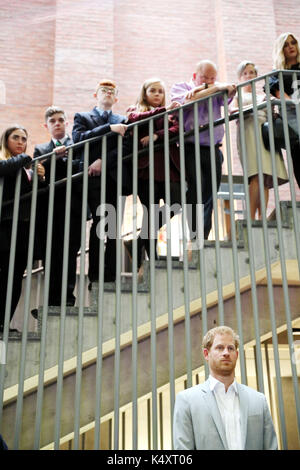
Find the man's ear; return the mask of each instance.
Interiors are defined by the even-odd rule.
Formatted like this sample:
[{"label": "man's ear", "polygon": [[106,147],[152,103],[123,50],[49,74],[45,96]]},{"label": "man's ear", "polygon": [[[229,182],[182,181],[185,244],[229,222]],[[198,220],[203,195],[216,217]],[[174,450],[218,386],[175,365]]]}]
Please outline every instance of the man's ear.
[{"label": "man's ear", "polygon": [[95,91],[93,94],[94,98],[98,99],[97,98],[97,93]]},{"label": "man's ear", "polygon": [[48,129],[47,123],[43,123],[42,127],[44,127],[47,131]]},{"label": "man's ear", "polygon": [[203,348],[203,355],[206,361],[207,359],[208,361],[208,357],[209,351],[207,348]]}]

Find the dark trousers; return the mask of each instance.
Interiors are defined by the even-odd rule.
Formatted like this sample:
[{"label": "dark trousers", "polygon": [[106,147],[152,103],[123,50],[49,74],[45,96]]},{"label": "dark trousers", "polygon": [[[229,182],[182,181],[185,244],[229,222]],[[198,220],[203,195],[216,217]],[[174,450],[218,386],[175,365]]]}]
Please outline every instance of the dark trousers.
[{"label": "dark trousers", "polygon": [[[65,207],[61,205],[60,209],[56,208],[53,223],[51,261],[51,265],[49,291],[49,305],[60,305],[61,301],[63,268],[64,242]],[[70,306],[75,303],[75,299],[73,292],[76,282],[77,253],[80,247],[81,235],[81,218],[71,212],[70,217],[69,242],[68,264],[67,287],[67,302]]]},{"label": "dark trousers", "polygon": [[[106,244],[104,264],[104,280],[108,282],[115,280],[116,272],[116,232],[113,234],[117,226],[116,214],[117,208],[117,186],[115,181],[109,174],[106,181],[106,194],[105,203],[109,205],[112,210],[108,211],[106,219],[111,225],[110,227],[106,226],[105,230],[107,231],[108,235],[106,239]],[[90,186],[88,190],[88,203],[93,219],[90,231],[89,248],[89,262],[88,277],[91,282],[98,281],[99,277],[99,249],[100,245],[99,232],[100,215],[97,211],[100,204],[100,185],[96,183],[96,178],[98,178],[98,182],[100,177],[90,177],[89,182]],[[122,217],[123,213],[124,205],[122,205]],[[111,232],[113,236],[109,236]]]},{"label": "dark trousers", "polygon": [[213,200],[212,196],[205,202],[204,207],[204,239],[208,239],[208,237],[212,227],[212,218],[213,204]]},{"label": "dark trousers", "polygon": [[[21,295],[23,275],[27,264],[28,246],[29,224],[28,222],[19,222],[16,245],[15,264],[14,263],[13,280],[10,314],[10,321],[13,316]],[[8,279],[10,250],[0,251],[0,329],[4,326]],[[9,227],[6,233],[9,233],[11,227]],[[6,241],[10,244],[10,240]]]},{"label": "dark trousers", "polygon": [[292,146],[291,149],[291,156],[293,163],[293,167],[295,178],[297,182],[299,189],[300,187],[300,148],[299,144]]},{"label": "dark trousers", "polygon": [[[49,296],[48,305],[61,305],[63,267],[64,247],[64,235],[66,214],[65,207],[66,202],[65,187],[57,187],[55,190],[52,226],[52,234],[49,289]],[[67,304],[72,305],[76,302],[73,293],[76,282],[76,277],[77,255],[80,247],[81,237],[81,195],[74,183],[72,186],[70,216],[69,241],[67,288]],[[43,200],[40,199],[38,206],[37,229],[38,238],[40,240],[38,244],[41,248],[41,256],[43,264],[46,269],[46,250],[47,230],[48,208],[48,194],[43,196]]]},{"label": "dark trousers", "polygon": [[[188,219],[189,229],[192,235],[192,239],[196,237],[197,229],[197,186],[196,173],[195,150],[195,145],[192,143],[185,143],[185,158],[186,176],[188,187],[186,201],[191,206],[188,211]],[[204,235],[207,239],[211,226],[212,204],[212,184],[211,161],[211,156],[210,147],[200,146],[200,160],[201,172],[202,194],[202,204],[204,204],[204,221],[205,225],[204,230]],[[216,179],[217,189],[218,191],[221,181],[223,155],[219,147],[216,144],[215,149]]]},{"label": "dark trousers", "polygon": [[[140,179],[138,182],[138,194],[140,201],[145,207],[143,214],[142,227],[140,237],[149,257],[150,255],[150,214],[149,191],[149,181]],[[179,213],[181,201],[180,182],[170,182],[170,193],[171,205],[177,205],[171,213],[171,217]],[[165,183],[154,181],[154,203],[158,209],[160,199],[165,199]],[[157,243],[157,230],[166,223],[166,218],[165,209],[163,206],[159,211],[159,216],[155,216],[155,228],[154,226],[155,243]]]}]

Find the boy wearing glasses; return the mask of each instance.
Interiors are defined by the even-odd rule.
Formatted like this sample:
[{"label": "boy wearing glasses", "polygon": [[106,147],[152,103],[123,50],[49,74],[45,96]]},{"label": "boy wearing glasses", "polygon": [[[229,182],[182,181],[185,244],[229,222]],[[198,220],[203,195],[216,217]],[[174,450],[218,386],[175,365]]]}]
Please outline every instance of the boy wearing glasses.
[{"label": "boy wearing glasses", "polygon": [[[100,81],[94,94],[97,104],[92,111],[86,112],[76,113],[74,117],[74,123],[72,135],[74,143],[81,142],[92,138],[110,134],[107,139],[107,166],[106,189],[106,197],[105,202],[116,208],[117,202],[116,161],[111,156],[116,154],[109,151],[115,150],[117,146],[117,134],[124,136],[127,128],[125,124],[126,116],[114,113],[112,109],[114,105],[118,100],[117,96],[118,92],[116,84],[113,80],[105,79]],[[100,189],[102,161],[101,155],[102,147],[102,138],[95,142],[91,143],[89,149],[89,162],[88,173],[89,177],[88,188],[88,202],[93,220],[90,233],[89,250],[89,270],[88,274],[90,283],[98,281],[99,277],[99,240],[96,233],[96,229],[100,219],[97,213],[97,209],[100,204]],[[108,238],[106,246],[104,279],[106,283],[115,281],[116,263],[116,249],[115,240]],[[81,147],[81,161],[84,162],[84,146]]]}]

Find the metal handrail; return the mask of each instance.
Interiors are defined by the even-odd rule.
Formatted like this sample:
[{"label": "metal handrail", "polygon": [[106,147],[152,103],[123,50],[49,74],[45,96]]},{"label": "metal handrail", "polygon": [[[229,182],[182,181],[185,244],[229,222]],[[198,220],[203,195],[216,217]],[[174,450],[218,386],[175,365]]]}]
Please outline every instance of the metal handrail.
[{"label": "metal handrail", "polygon": [[[84,145],[88,142],[91,143],[102,139],[105,136],[98,136],[84,141],[67,146],[66,150],[73,149]],[[165,114],[174,113],[174,110],[163,112],[156,116],[142,120],[137,123],[129,124],[128,127],[138,126],[144,124],[152,119],[156,119]],[[32,164],[41,160],[48,160],[56,152],[52,152],[32,159]],[[67,184],[67,177],[66,177],[54,182],[55,187],[61,186]],[[81,179],[83,175],[83,171],[71,175],[73,182]],[[233,113],[228,117],[229,121],[239,119],[240,113],[239,111]],[[214,121],[214,127],[221,125],[225,123],[225,118],[220,118]],[[20,200],[28,200],[31,196],[32,192],[31,191],[20,196]],[[204,125],[199,125],[199,133],[209,129],[209,123]],[[147,154],[149,150],[147,148],[138,150],[138,156],[143,156]],[[250,107],[242,111],[244,116],[253,113],[253,107]],[[48,193],[49,187],[38,188],[38,194]],[[256,106],[258,110],[267,108],[267,102],[263,102]],[[160,149],[164,148],[164,143],[159,143],[154,145],[154,151]],[[194,129],[189,131],[185,131],[183,135],[186,137],[194,135]],[[272,101],[272,107],[281,104],[280,100],[274,98]],[[131,160],[134,154],[129,154],[122,158],[122,161]],[[3,202],[2,207],[4,207],[13,204],[14,200],[11,200]],[[178,142],[178,136],[169,139],[170,144]],[[176,112],[180,109],[192,105],[189,103],[175,109]],[[195,101],[191,104],[198,103],[206,98],[202,98]],[[212,95],[212,97],[219,96],[221,92]],[[106,137],[114,134],[111,132],[105,135]],[[287,104],[293,104],[291,103],[287,102]]]}]

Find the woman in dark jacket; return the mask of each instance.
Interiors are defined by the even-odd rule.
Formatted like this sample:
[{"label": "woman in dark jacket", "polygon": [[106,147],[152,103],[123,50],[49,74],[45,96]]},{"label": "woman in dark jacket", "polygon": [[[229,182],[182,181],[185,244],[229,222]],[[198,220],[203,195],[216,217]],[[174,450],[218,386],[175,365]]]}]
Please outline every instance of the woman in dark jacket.
[{"label": "woman in dark jacket", "polygon": [[[16,181],[19,170],[21,170],[21,182],[20,191],[22,195],[31,191],[32,187],[31,177],[33,173],[28,168],[31,162],[31,157],[25,154],[28,135],[26,130],[18,124],[5,130],[2,135],[0,141],[0,180],[1,178],[0,188],[3,187],[2,196],[2,203],[0,223],[0,333],[3,332],[6,307],[10,252],[13,211],[13,202],[9,204],[4,204],[14,200]],[[11,320],[18,303],[21,294],[23,274],[26,268],[29,230],[30,202],[30,198],[20,202],[18,216],[17,236],[11,301],[10,316]],[[38,163],[37,172],[39,178],[43,179],[45,171],[42,165]]]},{"label": "woman in dark jacket", "polygon": [[[296,99],[299,103],[299,91],[300,75],[297,75],[297,81],[294,83],[292,70],[300,71],[300,50],[297,38],[291,33],[287,32],[280,35],[275,41],[273,54],[274,68],[281,70],[285,69],[290,71],[290,73],[284,73],[283,75],[284,95],[285,99],[290,100]],[[300,154],[299,141],[295,143],[291,143],[291,155],[293,162],[294,173],[297,183],[300,189]],[[298,134],[297,128],[298,130],[295,106],[288,105],[287,108],[287,115],[290,128]],[[280,98],[279,81],[278,73],[270,77],[270,91],[275,97]]]}]

